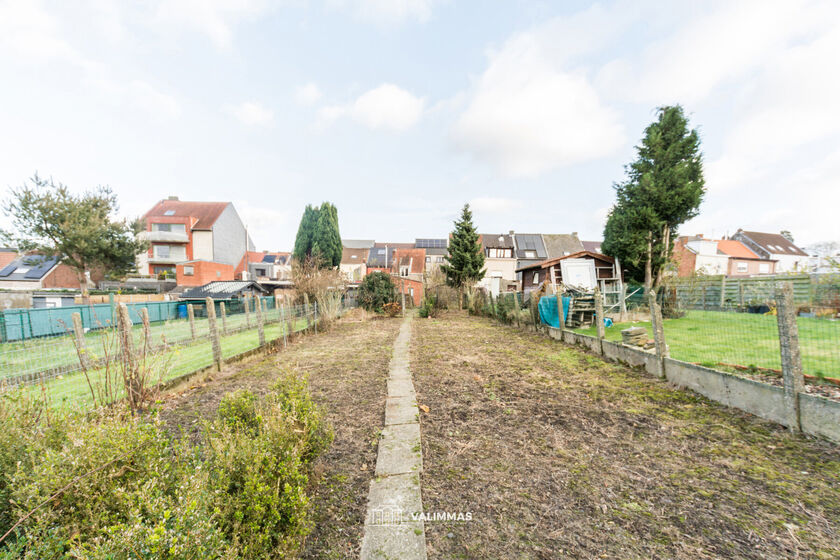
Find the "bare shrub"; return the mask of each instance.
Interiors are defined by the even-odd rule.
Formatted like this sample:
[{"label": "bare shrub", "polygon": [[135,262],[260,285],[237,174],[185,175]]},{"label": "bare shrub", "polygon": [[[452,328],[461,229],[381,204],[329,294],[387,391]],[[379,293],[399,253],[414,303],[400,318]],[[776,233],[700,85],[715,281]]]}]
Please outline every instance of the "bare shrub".
[{"label": "bare shrub", "polygon": [[304,261],[294,261],[292,268],[292,277],[297,291],[300,297],[317,303],[320,317],[325,324],[333,322],[340,316],[343,298],[346,291],[346,279],[338,268],[322,267],[318,258],[309,257]]}]

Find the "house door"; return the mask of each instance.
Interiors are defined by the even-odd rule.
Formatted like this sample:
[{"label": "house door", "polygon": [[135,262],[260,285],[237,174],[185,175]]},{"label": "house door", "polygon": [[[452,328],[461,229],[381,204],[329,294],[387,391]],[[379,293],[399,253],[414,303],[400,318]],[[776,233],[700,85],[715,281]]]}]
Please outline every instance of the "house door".
[{"label": "house door", "polygon": [[596,283],[594,260],[590,259],[565,259],[561,261],[561,270],[563,283],[567,285],[588,290],[594,290]]}]

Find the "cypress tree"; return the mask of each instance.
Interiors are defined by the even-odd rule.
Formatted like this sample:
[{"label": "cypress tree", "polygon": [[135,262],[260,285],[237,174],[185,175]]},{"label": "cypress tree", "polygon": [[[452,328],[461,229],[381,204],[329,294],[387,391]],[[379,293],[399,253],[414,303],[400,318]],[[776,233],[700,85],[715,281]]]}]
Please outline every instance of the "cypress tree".
[{"label": "cypress tree", "polygon": [[472,222],[472,214],[468,204],[464,204],[460,219],[454,222],[455,227],[450,239],[448,263],[440,267],[445,274],[447,284],[460,290],[464,287],[470,287],[483,278],[485,273],[483,268],[485,259],[479,240],[479,236]]},{"label": "cypress tree", "polygon": [[318,212],[318,217],[312,241],[311,251],[313,256],[317,256],[322,267],[334,267],[340,265],[342,253],[342,244],[339,229],[337,211],[336,207],[332,204],[328,202],[323,202]]},{"label": "cypress tree", "polygon": [[705,192],[699,134],[695,128],[690,130],[681,105],[658,108],[658,119],[647,127],[641,143],[637,148],[638,158],[626,168],[627,180],[615,186],[617,197],[605,226],[603,247],[605,251],[631,267],[638,277],[642,275],[642,262],[646,291],[661,284],[663,268],[670,262],[674,239],[678,226],[697,215]]},{"label": "cypress tree", "polygon": [[313,240],[317,226],[319,210],[308,204],[305,208],[296,237],[293,253],[293,258],[299,262],[305,261],[307,257],[311,256]]}]

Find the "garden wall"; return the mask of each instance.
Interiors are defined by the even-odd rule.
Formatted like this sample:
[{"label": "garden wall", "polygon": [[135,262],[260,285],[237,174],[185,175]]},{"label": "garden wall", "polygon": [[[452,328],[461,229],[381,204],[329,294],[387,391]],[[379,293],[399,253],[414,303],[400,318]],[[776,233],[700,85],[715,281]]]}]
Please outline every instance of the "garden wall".
[{"label": "garden wall", "polygon": [[[689,389],[719,403],[744,411],[788,427],[795,422],[795,417],[786,409],[783,388],[670,358],[664,358],[661,363],[656,354],[620,344],[573,332],[549,327],[549,335],[552,339],[559,340],[571,345],[581,345],[610,360],[620,362],[633,367],[643,367],[650,375],[659,376],[660,368],[664,367],[665,379],[680,387]],[[840,403],[823,397],[800,392],[799,396],[800,408],[799,422],[803,433],[824,437],[840,443]]]}]

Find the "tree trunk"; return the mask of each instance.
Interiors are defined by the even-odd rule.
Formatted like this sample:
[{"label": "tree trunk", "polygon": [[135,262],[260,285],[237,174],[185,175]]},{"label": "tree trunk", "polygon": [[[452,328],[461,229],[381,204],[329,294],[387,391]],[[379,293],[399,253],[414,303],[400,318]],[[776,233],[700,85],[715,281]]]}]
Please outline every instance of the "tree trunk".
[{"label": "tree trunk", "polygon": [[83,305],[87,305],[90,303],[90,299],[89,292],[87,284],[87,277],[86,270],[77,270],[77,276],[79,280],[81,293],[82,303]]},{"label": "tree trunk", "polygon": [[647,252],[646,257],[645,270],[644,291],[645,297],[651,291],[652,277],[652,232],[648,232]]},{"label": "tree trunk", "polygon": [[661,286],[663,269],[670,262],[670,228],[666,223],[663,227],[663,233],[664,243],[662,253],[662,263],[658,268],[654,284],[654,288],[658,290],[660,284]]}]

